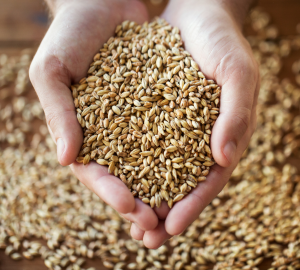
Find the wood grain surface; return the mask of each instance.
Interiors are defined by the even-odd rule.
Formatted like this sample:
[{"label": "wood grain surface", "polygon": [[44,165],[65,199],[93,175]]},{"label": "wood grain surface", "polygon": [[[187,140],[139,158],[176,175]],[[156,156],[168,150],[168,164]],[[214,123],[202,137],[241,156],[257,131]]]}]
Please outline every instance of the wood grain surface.
[{"label": "wood grain surface", "polygon": [[[42,0],[0,0],[0,53],[6,53],[10,55],[19,54],[22,48],[31,47],[37,47],[46,32],[49,25],[46,6]],[[279,30],[280,37],[288,37],[296,34],[296,26],[300,21],[300,0],[259,0],[257,5],[270,14],[272,22]],[[0,250],[0,270],[45,270],[47,269],[39,257],[31,261],[23,260],[16,262],[4,255],[3,250]],[[291,71],[291,63],[297,59],[300,59],[300,53],[292,53],[284,62],[283,70],[280,75],[282,78],[287,77],[294,81],[294,77]],[[153,7],[149,0],[145,0],[147,6],[151,17],[159,15],[162,11],[167,1],[163,1],[162,3]],[[83,266],[86,268],[93,266],[100,270],[104,268],[100,259],[95,259]],[[265,262],[259,269],[265,270],[271,266]],[[249,33],[248,29],[245,29],[245,33]],[[34,93],[29,94],[34,96]]]}]

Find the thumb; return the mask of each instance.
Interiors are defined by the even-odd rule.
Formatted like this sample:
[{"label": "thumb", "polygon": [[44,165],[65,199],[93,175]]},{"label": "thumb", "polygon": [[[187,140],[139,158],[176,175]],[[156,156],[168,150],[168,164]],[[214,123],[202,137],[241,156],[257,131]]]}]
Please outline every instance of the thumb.
[{"label": "thumb", "polygon": [[239,146],[241,146],[240,142],[248,129],[248,128],[252,128],[252,111],[254,107],[254,98],[258,76],[256,68],[252,61],[248,61],[242,64],[236,65],[236,67],[230,75],[230,78],[226,80],[222,87],[220,107],[220,114],[213,128],[211,142],[212,151],[214,158],[219,165],[223,167],[227,167],[229,166],[241,157],[237,155]]},{"label": "thumb", "polygon": [[40,61],[37,56],[33,61],[29,72],[30,78],[39,98],[45,113],[46,121],[53,139],[54,139],[57,146],[58,161],[64,166],[68,165],[74,162],[80,150],[83,138],[82,134],[82,130],[77,120],[75,109],[71,92],[67,86],[69,83],[68,75],[66,70],[58,59],[53,56],[49,56],[45,61]]}]

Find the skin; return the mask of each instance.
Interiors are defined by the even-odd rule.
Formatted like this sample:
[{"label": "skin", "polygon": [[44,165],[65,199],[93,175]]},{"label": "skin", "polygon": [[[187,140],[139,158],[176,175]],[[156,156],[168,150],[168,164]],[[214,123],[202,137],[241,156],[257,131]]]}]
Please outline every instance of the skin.
[{"label": "skin", "polygon": [[83,140],[82,130],[78,123],[69,86],[84,77],[95,54],[114,32],[115,26],[127,19],[141,24],[149,18],[144,4],[136,0],[91,0],[85,1],[77,0],[59,1],[47,0],[54,19],[46,35],[39,48],[30,68],[30,77],[44,110],[50,133],[57,145],[57,153],[60,164],[64,166],[69,165],[80,181],[128,220],[132,222],[131,233],[132,237],[143,242],[147,248],[157,248],[174,235],[180,234],[198,217],[201,212],[223,188],[247,146],[256,124],[256,104],[259,87],[259,79],[258,68],[249,46],[241,32],[242,23],[251,0],[171,0],[162,16],[172,25],[179,27],[186,47],[199,65],[201,70],[208,78],[213,79],[222,87],[220,114],[212,131],[211,144],[213,155],[217,163],[212,169],[206,181],[201,183],[187,196],[170,210],[165,202],[160,208],[152,209],[138,199],[134,199],[125,185],[117,178],[108,174],[107,168],[92,162],[86,166],[76,163],[75,161]]}]

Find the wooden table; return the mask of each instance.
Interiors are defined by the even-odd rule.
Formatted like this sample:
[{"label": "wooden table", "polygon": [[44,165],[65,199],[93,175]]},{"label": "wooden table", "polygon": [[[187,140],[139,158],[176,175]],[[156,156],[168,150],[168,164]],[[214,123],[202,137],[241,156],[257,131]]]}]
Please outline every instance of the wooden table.
[{"label": "wooden table", "polygon": [[[40,0],[0,0],[0,54],[4,52],[10,54],[17,54],[21,49],[38,46],[48,28],[49,23],[45,4]],[[257,4],[270,14],[273,22],[278,28],[281,37],[283,37],[296,34],[296,26],[300,21],[299,15],[300,13],[300,0],[259,0]],[[32,261],[23,260],[16,262],[4,255],[4,251],[0,250],[0,270],[47,270],[40,258],[35,259]],[[282,78],[287,77],[294,81],[294,77],[291,71],[290,66],[293,61],[300,58],[299,55],[293,54],[284,61],[283,69],[280,75]],[[149,0],[146,1],[151,17],[160,14],[164,7],[166,1],[157,6],[151,5]],[[99,259],[94,259],[88,266],[94,266],[98,269],[103,269],[102,264]],[[265,264],[260,266],[260,269],[267,269],[270,265]]]}]

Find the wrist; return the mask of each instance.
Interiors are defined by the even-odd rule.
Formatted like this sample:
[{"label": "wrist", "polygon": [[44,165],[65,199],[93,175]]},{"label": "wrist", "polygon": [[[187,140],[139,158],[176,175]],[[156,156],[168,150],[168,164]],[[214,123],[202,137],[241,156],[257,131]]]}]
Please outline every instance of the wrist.
[{"label": "wrist", "polygon": [[[173,10],[177,9],[180,14],[180,10],[191,9],[195,11],[197,10],[202,11],[202,13],[206,10],[211,13],[215,13],[222,14],[227,13],[240,29],[246,17],[248,11],[251,6],[256,0],[184,0],[186,1],[178,0],[170,0],[169,6],[173,6]],[[214,14],[206,14],[209,16],[214,16]]]},{"label": "wrist", "polygon": [[70,5],[70,6],[73,5],[80,3],[80,0],[45,0],[47,4],[51,14],[51,16],[55,17],[57,13],[62,7]]},{"label": "wrist", "polygon": [[[111,0],[107,1],[103,0],[84,0],[86,1],[78,0],[45,0],[50,10],[52,16],[55,17],[58,12],[63,9],[66,9],[74,7],[90,8],[91,7],[96,8],[94,7],[101,8],[101,5],[105,5],[105,6],[119,0]],[[123,1],[118,1],[121,2]]]}]

